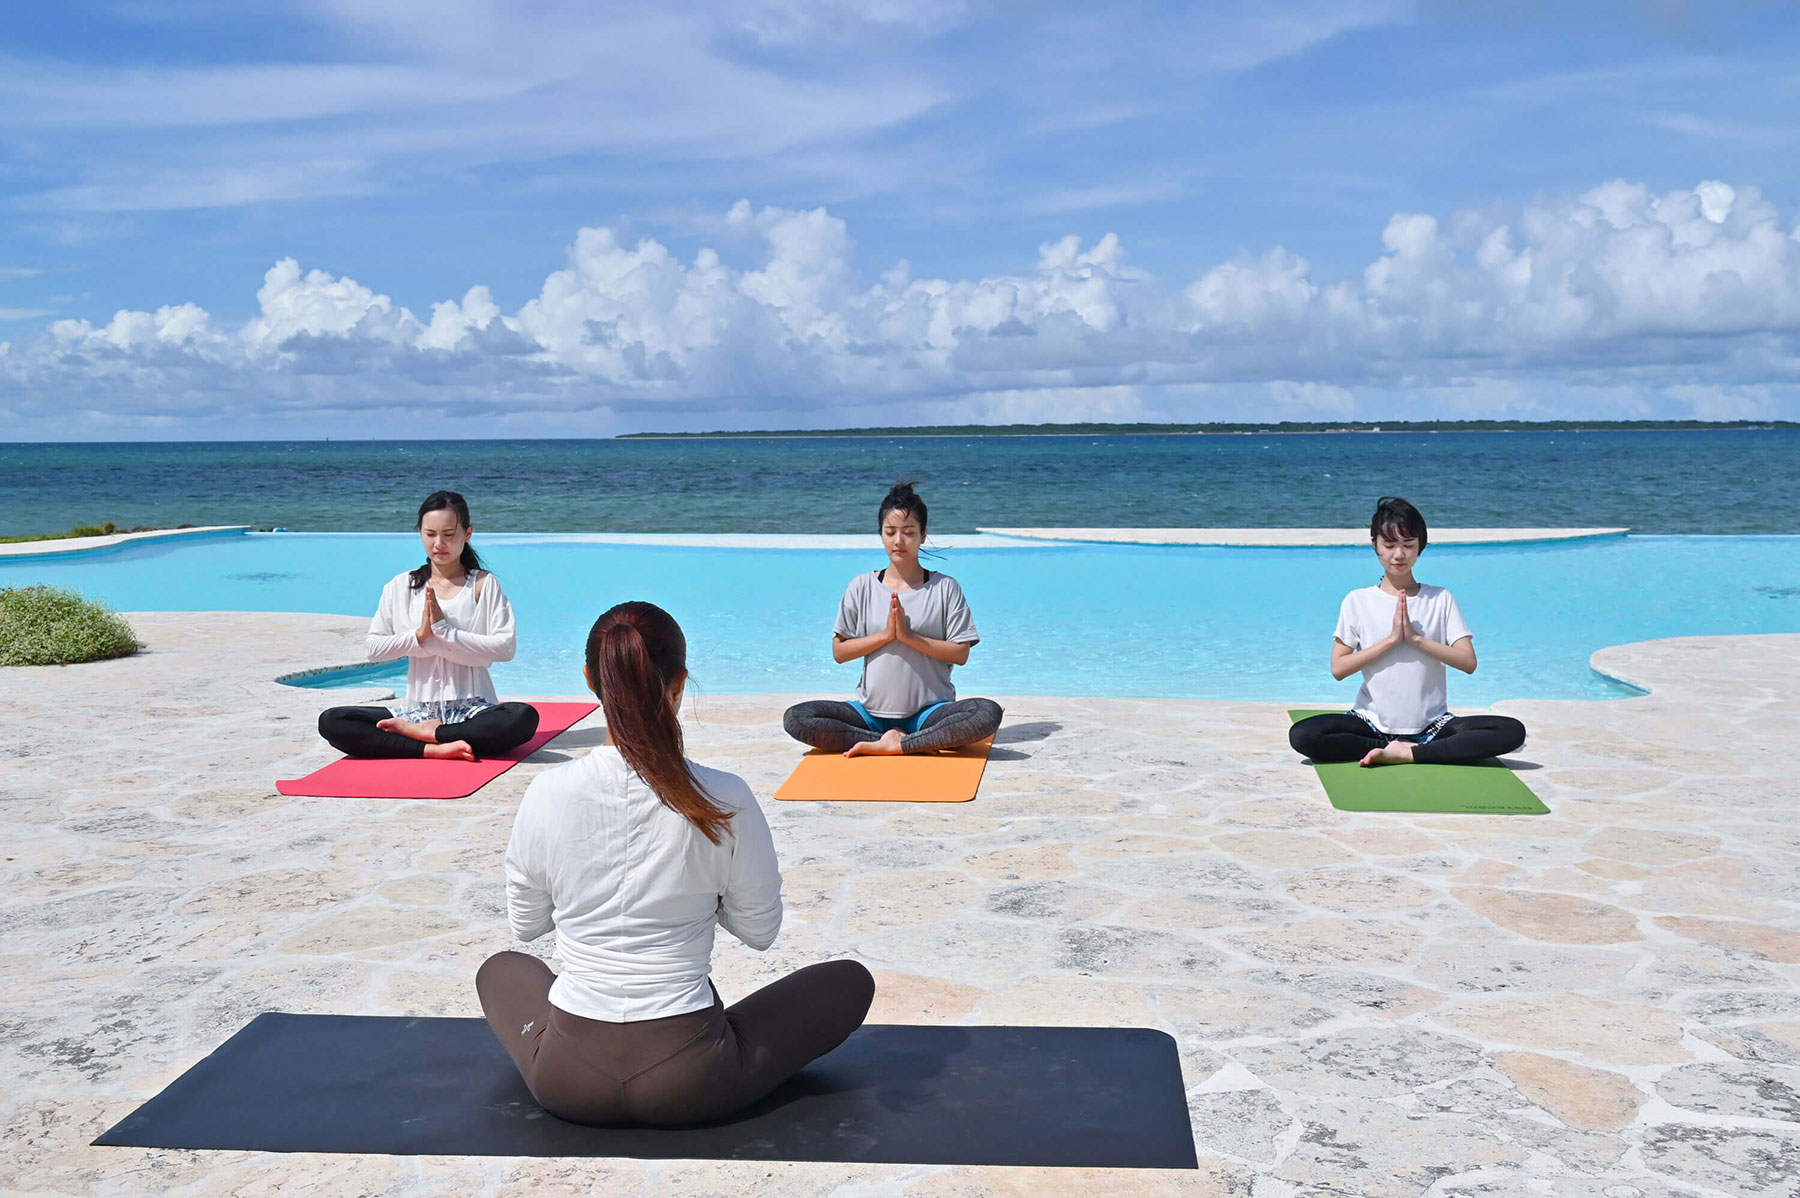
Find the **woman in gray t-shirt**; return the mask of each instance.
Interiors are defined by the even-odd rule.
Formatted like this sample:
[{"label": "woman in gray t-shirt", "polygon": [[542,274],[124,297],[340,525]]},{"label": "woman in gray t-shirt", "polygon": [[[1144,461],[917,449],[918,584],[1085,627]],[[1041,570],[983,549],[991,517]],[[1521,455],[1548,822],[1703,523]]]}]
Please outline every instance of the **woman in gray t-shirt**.
[{"label": "woman in gray t-shirt", "polygon": [[862,674],[854,701],[815,700],[798,704],[785,711],[784,727],[791,736],[811,746],[854,755],[917,753],[975,743],[993,734],[1001,722],[1002,709],[990,699],[956,697],[951,667],[965,663],[979,636],[960,587],[950,576],[922,569],[917,556],[926,532],[926,507],[908,482],[893,486],[878,510],[878,526],[890,565],[852,578],[841,603],[832,641],[833,657],[840,663],[862,658]]}]

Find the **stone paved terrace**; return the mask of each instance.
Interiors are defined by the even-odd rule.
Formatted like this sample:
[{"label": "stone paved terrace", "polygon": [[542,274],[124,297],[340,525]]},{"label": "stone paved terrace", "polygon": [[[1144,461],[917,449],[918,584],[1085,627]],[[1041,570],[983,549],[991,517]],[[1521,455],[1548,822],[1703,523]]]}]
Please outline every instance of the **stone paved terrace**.
[{"label": "stone paved terrace", "polygon": [[[852,952],[877,971],[876,1021],[1143,1025],[1166,1029],[1180,1043],[1201,1170],[1189,1173],[611,1160],[360,1157],[102,1149],[86,1144],[262,1011],[476,1015],[470,978],[481,959],[509,943],[501,912],[500,858],[517,800],[534,773],[599,741],[591,720],[471,799],[444,803],[283,799],[271,784],[330,760],[311,728],[318,707],[375,695],[276,687],[277,672],[356,659],[363,621],[324,616],[154,614],[132,617],[149,648],[135,658],[80,667],[0,671],[9,716],[0,735],[0,1150],[0,1188],[9,1192],[231,1194],[954,1194],[1553,1195],[1616,1198],[1800,1194],[1800,788],[1795,763],[1800,636],[1671,640],[1605,650],[1596,664],[1653,692],[1634,700],[1502,704],[1534,729],[1520,760],[1553,813],[1539,818],[1338,814],[1285,745],[1282,708],[1252,703],[1014,698],[980,797],[966,806],[767,805],[786,873],[789,920],[775,951],[757,956],[722,936],[715,978],[728,999],[799,964]],[[703,697],[692,716],[691,751],[770,794],[797,754],[777,728],[783,697]]]}]

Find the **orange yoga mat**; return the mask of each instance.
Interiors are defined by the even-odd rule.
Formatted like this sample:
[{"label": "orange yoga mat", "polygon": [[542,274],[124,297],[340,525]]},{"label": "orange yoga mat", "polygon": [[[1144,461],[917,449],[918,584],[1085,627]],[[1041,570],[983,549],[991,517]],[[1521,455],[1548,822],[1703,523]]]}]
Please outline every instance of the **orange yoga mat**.
[{"label": "orange yoga mat", "polygon": [[792,774],[775,793],[776,799],[794,801],[967,802],[975,798],[993,742],[993,737],[957,749],[912,755],[844,757],[841,753],[815,749],[803,757]]}]

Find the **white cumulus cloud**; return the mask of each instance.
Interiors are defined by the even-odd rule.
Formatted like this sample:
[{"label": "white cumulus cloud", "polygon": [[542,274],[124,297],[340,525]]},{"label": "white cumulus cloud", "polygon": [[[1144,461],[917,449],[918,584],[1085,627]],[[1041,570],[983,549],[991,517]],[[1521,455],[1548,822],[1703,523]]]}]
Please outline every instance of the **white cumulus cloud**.
[{"label": "white cumulus cloud", "polygon": [[896,403],[935,419],[1207,419],[1251,411],[1284,416],[1558,414],[1543,409],[1547,392],[1603,396],[1620,414],[1800,416],[1790,385],[1800,374],[1800,236],[1792,217],[1751,187],[1711,181],[1664,195],[1618,181],[1506,210],[1396,214],[1370,238],[1381,250],[1355,275],[1321,280],[1302,256],[1280,246],[1211,266],[1189,280],[1161,280],[1132,262],[1118,236],[1048,241],[1027,269],[979,278],[917,277],[904,261],[873,278],[858,266],[849,228],[829,211],[733,205],[722,226],[760,248],[744,262],[707,247],[684,259],[653,238],[627,239],[613,228],[583,228],[535,296],[508,314],[481,285],[418,316],[362,282],[282,259],[256,290],[257,314],[233,329],[191,303],[117,313],[103,324],[63,319],[0,348],[0,412],[25,435],[53,428],[71,403],[126,431],[175,416],[238,429],[245,418],[368,421],[371,404],[421,401],[473,430],[506,415],[550,432],[686,426],[893,423]]}]

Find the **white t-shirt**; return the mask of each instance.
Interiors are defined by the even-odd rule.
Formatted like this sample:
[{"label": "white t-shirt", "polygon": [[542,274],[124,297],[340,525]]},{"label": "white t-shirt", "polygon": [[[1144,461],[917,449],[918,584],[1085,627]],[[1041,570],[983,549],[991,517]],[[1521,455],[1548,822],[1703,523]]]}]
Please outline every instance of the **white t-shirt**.
[{"label": "white t-shirt", "polygon": [[[932,571],[920,587],[896,592],[888,588],[873,570],[855,576],[845,590],[834,631],[837,636],[853,640],[881,632],[887,625],[891,598],[897,594],[910,627],[922,637],[958,643],[972,643],[980,639],[965,599],[955,578]],[[951,665],[894,641],[865,656],[856,696],[870,714],[884,718],[905,719],[932,705],[955,700],[955,689],[951,679]]]},{"label": "white t-shirt", "polygon": [[[1401,643],[1364,668],[1353,712],[1384,733],[1404,736],[1418,733],[1446,712],[1446,666],[1411,643]],[[1335,637],[1355,652],[1386,639],[1392,631],[1398,598],[1377,585],[1349,592],[1342,602]],[[1472,634],[1449,590],[1421,583],[1418,594],[1407,597],[1408,615],[1416,633],[1447,647]]]},{"label": "white t-shirt", "polygon": [[781,879],[768,825],[749,787],[738,776],[690,763],[690,770],[713,801],[735,813],[719,845],[666,805],[609,744],[581,759],[548,769],[533,780],[523,797],[505,857],[509,924],[520,940],[530,941],[554,929],[562,970],[548,994],[554,1005],[570,1014],[612,1022],[635,1022],[702,1010],[713,1005],[709,976],[715,926],[721,926],[754,950],[768,949],[782,924]]},{"label": "white t-shirt", "polygon": [[365,640],[366,655],[372,663],[409,657],[406,702],[416,704],[475,698],[498,699],[487,665],[512,660],[516,647],[514,614],[496,578],[483,570],[470,571],[458,596],[440,604],[444,617],[433,626],[433,638],[422,646],[417,637],[427,587],[411,588],[410,573],[400,573],[386,585]]}]

